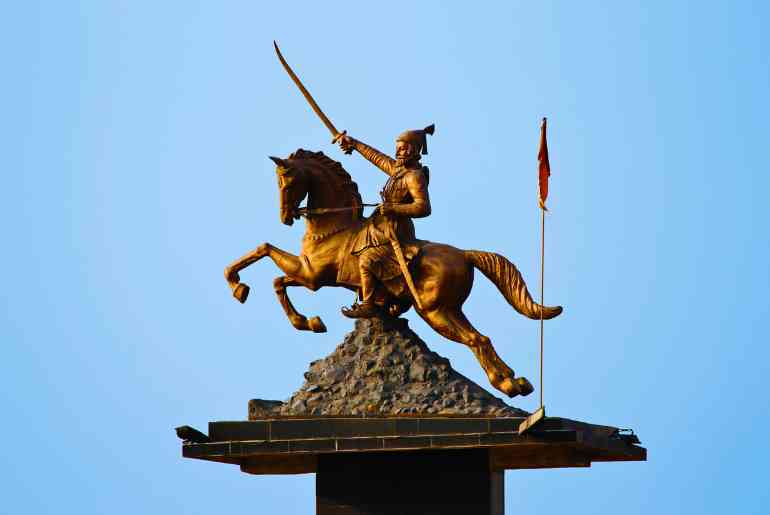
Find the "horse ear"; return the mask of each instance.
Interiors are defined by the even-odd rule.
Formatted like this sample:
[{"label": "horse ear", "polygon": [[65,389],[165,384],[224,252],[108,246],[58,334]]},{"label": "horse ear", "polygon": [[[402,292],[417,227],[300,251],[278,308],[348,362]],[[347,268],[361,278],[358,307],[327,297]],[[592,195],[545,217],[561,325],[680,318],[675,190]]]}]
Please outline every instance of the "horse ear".
[{"label": "horse ear", "polygon": [[279,167],[288,169],[288,163],[284,160],[280,158],[272,156],[269,156],[269,160],[270,159]]}]

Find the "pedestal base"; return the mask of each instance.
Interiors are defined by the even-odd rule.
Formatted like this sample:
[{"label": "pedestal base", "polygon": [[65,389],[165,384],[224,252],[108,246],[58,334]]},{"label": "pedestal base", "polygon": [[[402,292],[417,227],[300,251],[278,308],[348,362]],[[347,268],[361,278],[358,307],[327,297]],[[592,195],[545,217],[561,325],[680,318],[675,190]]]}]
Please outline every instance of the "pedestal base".
[{"label": "pedestal base", "polygon": [[404,452],[328,454],[319,456],[316,480],[316,515],[361,515],[365,514],[398,515],[457,514],[502,515],[504,511],[503,471],[491,471],[489,451],[485,449]]},{"label": "pedestal base", "polygon": [[249,474],[292,474],[317,473],[317,511],[318,515],[391,514],[503,514],[503,472],[508,469],[588,467],[594,462],[623,461],[645,461],[647,454],[635,434],[614,427],[594,425],[562,418],[544,418],[521,435],[518,431],[525,418],[473,417],[435,417],[344,417],[268,418],[260,420],[210,422],[208,435],[187,426],[177,428],[177,435],[183,439],[182,452],[185,457],[236,465]]}]

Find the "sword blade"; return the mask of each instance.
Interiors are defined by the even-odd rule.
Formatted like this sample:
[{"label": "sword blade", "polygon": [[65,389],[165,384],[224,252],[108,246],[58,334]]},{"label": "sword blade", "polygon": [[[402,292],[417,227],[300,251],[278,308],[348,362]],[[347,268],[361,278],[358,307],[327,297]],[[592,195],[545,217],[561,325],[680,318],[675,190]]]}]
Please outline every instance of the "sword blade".
[{"label": "sword blade", "polygon": [[276,42],[274,40],[274,47],[278,57],[282,65],[288,74],[299,89],[306,100],[310,105],[312,109],[332,134],[335,139],[339,136],[339,132],[333,124],[320,108],[316,102],[289,65],[284,58]]}]

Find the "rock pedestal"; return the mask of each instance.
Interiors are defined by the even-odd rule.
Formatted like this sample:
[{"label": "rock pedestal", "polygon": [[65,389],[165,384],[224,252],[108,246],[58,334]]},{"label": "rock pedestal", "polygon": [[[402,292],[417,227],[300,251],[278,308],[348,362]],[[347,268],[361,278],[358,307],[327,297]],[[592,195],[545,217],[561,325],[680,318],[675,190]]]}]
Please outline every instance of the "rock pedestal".
[{"label": "rock pedestal", "polygon": [[345,416],[370,415],[389,416],[426,414],[518,417],[528,415],[525,411],[510,406],[452,368],[449,360],[432,351],[409,327],[406,319],[374,319],[356,320],[355,328],[331,354],[310,364],[303,386],[285,402],[254,399],[249,404],[249,418],[254,419],[272,415],[289,416]]}]

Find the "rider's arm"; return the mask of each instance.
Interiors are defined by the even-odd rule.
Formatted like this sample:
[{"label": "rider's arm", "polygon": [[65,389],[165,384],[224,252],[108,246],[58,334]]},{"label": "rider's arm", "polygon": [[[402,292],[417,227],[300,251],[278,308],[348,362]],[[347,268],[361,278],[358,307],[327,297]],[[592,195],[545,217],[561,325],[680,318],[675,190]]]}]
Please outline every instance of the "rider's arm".
[{"label": "rider's arm", "polygon": [[407,216],[411,218],[417,218],[426,217],[431,214],[431,209],[426,178],[421,171],[410,171],[404,178],[406,184],[413,201],[405,204],[387,204],[386,213],[392,213],[399,216]]},{"label": "rider's arm", "polygon": [[368,160],[388,175],[392,175],[395,162],[395,160],[389,156],[368,145],[353,138],[348,138],[353,148]]}]

